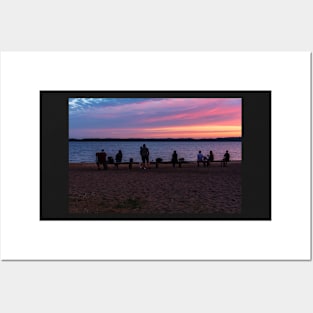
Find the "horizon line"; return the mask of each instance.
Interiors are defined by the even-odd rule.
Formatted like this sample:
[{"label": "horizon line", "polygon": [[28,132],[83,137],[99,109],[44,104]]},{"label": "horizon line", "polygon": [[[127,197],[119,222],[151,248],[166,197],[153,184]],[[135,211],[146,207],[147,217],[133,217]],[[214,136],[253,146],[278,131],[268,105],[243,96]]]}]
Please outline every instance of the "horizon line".
[{"label": "horizon line", "polygon": [[166,138],[146,138],[142,137],[118,138],[109,137],[103,138],[94,137],[90,138],[69,138],[68,140],[72,141],[75,140],[79,141],[80,140],[165,140],[163,141],[170,140],[241,140],[242,138],[242,136],[238,137],[226,137],[206,138],[191,138],[187,137],[175,138],[170,137]]}]

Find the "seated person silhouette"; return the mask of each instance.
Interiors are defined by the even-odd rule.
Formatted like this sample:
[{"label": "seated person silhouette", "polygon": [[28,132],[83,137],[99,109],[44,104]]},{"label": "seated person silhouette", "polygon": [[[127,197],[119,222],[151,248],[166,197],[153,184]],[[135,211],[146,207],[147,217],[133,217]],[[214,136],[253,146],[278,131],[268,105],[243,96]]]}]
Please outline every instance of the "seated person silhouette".
[{"label": "seated person silhouette", "polygon": [[205,167],[204,157],[201,151],[200,150],[197,156],[197,166],[198,168],[201,161]]},{"label": "seated person silhouette", "polygon": [[98,170],[100,170],[100,164],[104,165],[103,166],[103,169],[107,169],[106,156],[106,154],[102,148],[101,152],[97,152],[96,155],[96,162]]},{"label": "seated person silhouette", "polygon": [[223,167],[227,166],[227,164],[230,160],[230,155],[227,149],[225,154],[224,155],[224,159],[223,157],[222,163]]},{"label": "seated person silhouette", "polygon": [[118,167],[118,163],[121,163],[122,159],[122,152],[123,151],[119,150],[115,157],[115,162],[116,160],[115,166]]}]

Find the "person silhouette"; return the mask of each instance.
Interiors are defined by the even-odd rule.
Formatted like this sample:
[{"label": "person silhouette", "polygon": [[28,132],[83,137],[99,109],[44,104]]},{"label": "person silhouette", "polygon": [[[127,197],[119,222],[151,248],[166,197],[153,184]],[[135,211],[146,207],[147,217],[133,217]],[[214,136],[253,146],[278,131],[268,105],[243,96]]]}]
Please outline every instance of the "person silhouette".
[{"label": "person silhouette", "polygon": [[214,160],[214,155],[212,151],[210,151],[209,156],[209,162],[213,162]]},{"label": "person silhouette", "polygon": [[222,163],[223,167],[226,167],[228,162],[230,161],[230,155],[227,149],[226,152],[224,155],[224,157]]},{"label": "person silhouette", "polygon": [[171,159],[172,165],[174,168],[175,166],[178,162],[178,156],[176,150],[175,150],[172,155],[172,161]]},{"label": "person silhouette", "polygon": [[107,169],[106,154],[104,151],[104,149],[102,149],[101,152],[97,152],[96,155],[96,162],[98,170],[100,170],[100,164],[104,165],[103,166],[103,169]]},{"label": "person silhouette", "polygon": [[115,161],[118,163],[120,163],[122,160],[122,152],[123,151],[119,150],[115,157]]},{"label": "person silhouette", "polygon": [[122,152],[120,149],[117,154],[115,156],[115,167],[118,168],[118,164],[122,162]]},{"label": "person silhouette", "polygon": [[197,157],[197,167],[199,167],[200,162],[203,162],[203,159],[204,157],[201,151],[199,151]]},{"label": "person silhouette", "polygon": [[142,165],[144,169],[149,168],[149,150],[146,146],[145,143],[140,150],[140,152],[142,160]]}]

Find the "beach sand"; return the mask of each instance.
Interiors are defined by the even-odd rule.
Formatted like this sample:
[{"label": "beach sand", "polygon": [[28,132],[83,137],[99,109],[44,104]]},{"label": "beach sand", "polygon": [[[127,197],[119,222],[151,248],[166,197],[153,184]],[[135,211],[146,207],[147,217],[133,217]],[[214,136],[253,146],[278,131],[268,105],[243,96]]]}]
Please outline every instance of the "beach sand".
[{"label": "beach sand", "polygon": [[207,167],[197,167],[196,163],[183,164],[182,168],[174,168],[169,164],[160,164],[158,169],[154,165],[149,169],[140,169],[138,164],[134,164],[132,170],[128,170],[128,165],[119,165],[118,169],[110,164],[108,170],[97,170],[96,164],[69,164],[69,213],[74,216],[78,214],[97,215],[112,215],[117,217],[142,216],[164,217],[164,213],[167,217],[193,214],[194,218],[212,214],[227,214],[232,215],[241,213],[241,162],[230,162],[227,167],[221,167],[220,163],[216,162]]}]

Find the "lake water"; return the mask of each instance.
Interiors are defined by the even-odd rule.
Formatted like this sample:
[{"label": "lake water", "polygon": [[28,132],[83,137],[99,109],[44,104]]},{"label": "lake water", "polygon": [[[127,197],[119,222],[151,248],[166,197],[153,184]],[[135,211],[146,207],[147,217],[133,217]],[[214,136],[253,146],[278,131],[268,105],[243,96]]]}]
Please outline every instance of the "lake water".
[{"label": "lake water", "polygon": [[242,160],[241,148],[242,146],[241,142],[218,142],[176,141],[105,141],[69,141],[69,163],[91,163],[95,162],[95,153],[104,149],[108,156],[112,156],[115,160],[115,156],[118,150],[122,150],[123,156],[123,162],[127,162],[132,157],[135,163],[141,161],[139,150],[141,145],[146,144],[150,152],[150,161],[155,161],[156,158],[161,158],[165,161],[170,161],[173,151],[176,150],[179,158],[183,158],[187,161],[195,161],[199,150],[201,150],[203,155],[207,155],[211,149],[214,155],[215,160],[219,160],[223,158],[226,150],[228,150],[230,154],[231,160]]}]

